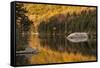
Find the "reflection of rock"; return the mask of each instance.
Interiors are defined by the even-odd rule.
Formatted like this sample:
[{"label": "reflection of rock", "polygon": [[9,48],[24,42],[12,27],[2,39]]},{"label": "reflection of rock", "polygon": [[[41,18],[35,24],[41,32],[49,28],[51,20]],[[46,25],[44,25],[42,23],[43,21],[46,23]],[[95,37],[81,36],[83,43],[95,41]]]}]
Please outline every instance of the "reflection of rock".
[{"label": "reflection of rock", "polygon": [[34,49],[30,47],[26,47],[28,48],[24,48],[26,49],[22,51],[16,51],[16,54],[34,54],[38,53],[38,50]]},{"label": "reflection of rock", "polygon": [[83,42],[73,43],[68,40],[64,37],[60,36],[47,36],[44,38],[40,38],[40,43],[42,47],[47,47],[52,50],[55,51],[64,52],[77,54],[75,53],[81,53],[83,55],[96,55],[96,40],[90,40]]},{"label": "reflection of rock", "polygon": [[68,35],[67,39],[72,42],[76,42],[76,43],[80,42],[84,42],[88,40],[88,34],[83,32],[79,33],[81,32],[76,32],[74,33],[70,33],[72,34]]}]

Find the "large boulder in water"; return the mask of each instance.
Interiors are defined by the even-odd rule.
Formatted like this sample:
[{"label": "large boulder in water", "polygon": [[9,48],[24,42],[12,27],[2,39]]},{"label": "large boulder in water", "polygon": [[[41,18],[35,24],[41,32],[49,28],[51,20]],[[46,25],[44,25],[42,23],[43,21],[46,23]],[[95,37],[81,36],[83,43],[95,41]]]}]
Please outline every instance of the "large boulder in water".
[{"label": "large boulder in water", "polygon": [[67,36],[67,39],[72,42],[78,43],[79,42],[84,42],[88,40],[88,34],[84,32],[74,32],[76,33],[71,33],[71,34]]}]

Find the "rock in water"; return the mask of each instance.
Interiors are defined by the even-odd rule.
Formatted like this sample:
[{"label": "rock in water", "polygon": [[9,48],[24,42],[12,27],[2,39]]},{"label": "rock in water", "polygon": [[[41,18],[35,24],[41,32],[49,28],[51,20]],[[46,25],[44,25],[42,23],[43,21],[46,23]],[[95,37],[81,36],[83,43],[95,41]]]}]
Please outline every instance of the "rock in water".
[{"label": "rock in water", "polygon": [[84,32],[77,32],[73,33],[70,33],[72,34],[68,35],[67,39],[72,42],[78,43],[79,42],[83,42],[88,41],[88,34]]},{"label": "rock in water", "polygon": [[16,51],[16,54],[34,54],[38,53],[38,50],[34,49],[30,47],[26,47],[25,50],[20,51]]}]

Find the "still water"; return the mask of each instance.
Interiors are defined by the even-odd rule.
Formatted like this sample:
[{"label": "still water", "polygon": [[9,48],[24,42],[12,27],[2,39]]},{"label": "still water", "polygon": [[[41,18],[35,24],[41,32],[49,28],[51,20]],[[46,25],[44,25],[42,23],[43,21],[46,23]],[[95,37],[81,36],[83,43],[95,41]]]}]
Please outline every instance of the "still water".
[{"label": "still water", "polygon": [[[36,61],[37,61],[39,60],[34,61],[31,61],[32,57],[34,58],[34,56],[35,56],[42,53],[41,49],[46,48],[50,49],[52,51],[56,52],[63,53],[63,52],[68,54],[72,53],[75,54],[79,53],[84,56],[92,56],[96,57],[96,39],[88,39],[87,41],[83,42],[79,42],[75,43],[70,41],[64,36],[43,36],[45,37],[41,36],[32,36],[30,39],[29,43],[31,43],[27,46],[29,47],[33,47],[32,48],[37,50],[39,53],[31,54],[17,54],[16,57],[16,64],[19,65],[24,65],[35,64]],[[40,57],[42,56],[37,56]],[[41,62],[40,64],[42,64]],[[48,59],[48,56],[47,57]]]}]

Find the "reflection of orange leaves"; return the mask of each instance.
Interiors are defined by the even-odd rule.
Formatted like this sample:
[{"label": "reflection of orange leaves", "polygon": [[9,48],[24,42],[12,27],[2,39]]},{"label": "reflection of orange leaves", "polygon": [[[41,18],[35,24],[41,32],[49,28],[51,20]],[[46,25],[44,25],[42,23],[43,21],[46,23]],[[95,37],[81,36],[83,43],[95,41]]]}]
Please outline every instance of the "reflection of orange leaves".
[{"label": "reflection of orange leaves", "polygon": [[[76,53],[76,54],[69,52],[71,53],[65,52],[60,52],[51,50],[48,46],[44,47],[40,46],[40,40],[34,36],[29,37],[31,38],[30,43],[30,45],[31,47],[36,49],[39,50],[39,53],[31,57],[30,62],[32,64],[42,64],[53,63],[57,63],[70,62],[74,62],[87,61],[95,61],[96,59],[96,57],[95,56],[91,56],[83,55],[80,53]],[[45,45],[47,45],[46,43]]]},{"label": "reflection of orange leaves", "polygon": [[[37,55],[34,56],[30,59],[32,64],[34,63],[35,64],[39,64],[52,63],[57,63],[70,62],[74,62],[87,61],[93,61],[97,59],[95,57],[83,56],[80,54],[72,54],[74,53],[68,54],[66,53],[62,54],[64,53],[54,52],[56,51],[52,52],[53,51],[48,52],[48,50],[46,51],[42,51]],[[36,61],[36,62],[35,63],[35,61]]]},{"label": "reflection of orange leaves", "polygon": [[[49,49],[45,48],[41,48],[40,53],[34,56],[30,59],[31,62],[29,63],[36,64],[40,64],[53,63],[57,63],[70,62],[74,62],[87,61],[95,61],[96,59],[96,57],[92,56],[84,56],[79,53],[74,54],[74,53],[61,52],[53,51],[48,48]],[[36,62],[35,63],[35,61],[36,61]]]}]

